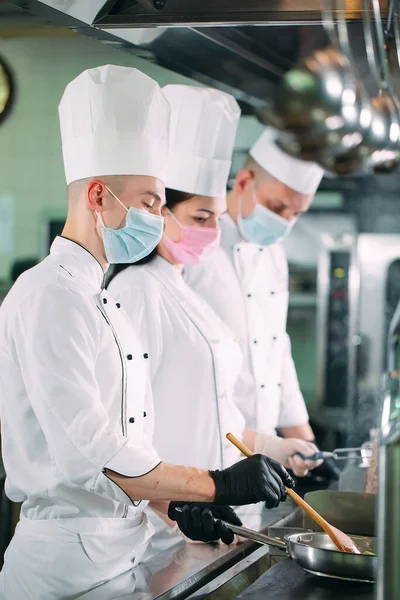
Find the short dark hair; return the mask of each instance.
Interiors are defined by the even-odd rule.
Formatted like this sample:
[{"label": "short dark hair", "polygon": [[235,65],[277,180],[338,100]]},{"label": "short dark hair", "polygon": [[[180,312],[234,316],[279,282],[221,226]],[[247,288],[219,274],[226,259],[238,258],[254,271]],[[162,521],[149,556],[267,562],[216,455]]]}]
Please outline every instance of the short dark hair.
[{"label": "short dark hair", "polygon": [[[168,188],[166,188],[165,193],[166,197],[166,201],[165,206],[172,211],[178,203],[184,202],[192,198],[197,194],[192,194]],[[149,263],[156,257],[157,253],[157,246],[151,253],[140,260],[134,263],[122,264],[117,264],[112,266],[112,271],[110,276],[108,280],[107,286],[118,274],[130,266],[142,265]]]}]

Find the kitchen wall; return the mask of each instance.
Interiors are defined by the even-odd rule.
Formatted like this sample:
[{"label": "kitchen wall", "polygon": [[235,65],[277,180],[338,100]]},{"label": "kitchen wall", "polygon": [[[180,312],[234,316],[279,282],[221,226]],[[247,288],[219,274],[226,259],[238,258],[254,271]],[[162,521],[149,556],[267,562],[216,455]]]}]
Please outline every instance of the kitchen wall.
[{"label": "kitchen wall", "polygon": [[[7,61],[14,75],[17,88],[16,100],[12,112],[0,127],[0,211],[8,209],[9,201],[4,200],[5,196],[12,198],[15,208],[14,231],[12,237],[13,247],[5,250],[0,243],[0,280],[7,279],[12,261],[18,258],[38,256],[41,246],[41,223],[45,215],[62,216],[65,212],[65,188],[57,113],[57,106],[67,83],[85,69],[107,63],[136,67],[155,79],[162,85],[169,83],[197,83],[151,63],[95,41],[66,32],[62,37],[36,37],[34,30],[25,37],[0,37],[0,56]],[[247,148],[263,128],[253,119],[243,118],[238,135],[238,149]]]}]

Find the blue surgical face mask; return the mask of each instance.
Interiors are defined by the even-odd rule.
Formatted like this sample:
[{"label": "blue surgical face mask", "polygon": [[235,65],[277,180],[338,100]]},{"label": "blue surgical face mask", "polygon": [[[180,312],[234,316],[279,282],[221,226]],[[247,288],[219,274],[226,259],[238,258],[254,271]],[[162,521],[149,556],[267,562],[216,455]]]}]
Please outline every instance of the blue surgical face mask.
[{"label": "blue surgical face mask", "polygon": [[289,221],[271,211],[257,202],[252,213],[247,217],[238,216],[238,227],[241,234],[245,240],[263,246],[267,246],[275,243],[281,240],[289,233],[296,221],[296,219]]},{"label": "blue surgical face mask", "polygon": [[145,211],[133,208],[126,208],[124,205],[110,189],[106,187],[109,193],[124,207],[127,212],[126,219],[126,225],[119,229],[113,229],[105,226],[100,213],[96,213],[102,225],[102,235],[106,257],[109,263],[116,264],[137,262],[152,252],[160,241],[163,233],[164,219],[160,216],[154,215]]}]

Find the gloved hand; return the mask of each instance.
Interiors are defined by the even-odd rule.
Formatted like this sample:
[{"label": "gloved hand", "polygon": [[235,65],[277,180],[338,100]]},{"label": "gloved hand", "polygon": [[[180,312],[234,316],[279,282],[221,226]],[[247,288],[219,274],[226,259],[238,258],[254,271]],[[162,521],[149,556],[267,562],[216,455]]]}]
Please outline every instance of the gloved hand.
[{"label": "gloved hand", "polygon": [[245,505],[264,501],[267,508],[275,508],[280,502],[285,501],[287,496],[285,486],[290,487],[294,486],[293,480],[282,465],[273,460],[259,454],[238,462],[222,471],[209,471],[214,481],[216,488],[215,504],[222,505]]},{"label": "gloved hand", "polygon": [[226,544],[231,544],[234,540],[234,535],[228,527],[221,522],[221,519],[236,525],[242,525],[241,521],[233,509],[228,506],[218,506],[208,503],[170,502],[168,510],[168,517],[172,520],[177,522],[179,528],[185,536],[194,541],[210,542],[220,540]]},{"label": "gloved hand", "polygon": [[275,435],[270,436],[262,433],[257,433],[255,437],[254,447],[254,451],[272,458],[293,471],[294,475],[298,477],[303,477],[307,475],[309,471],[314,469],[323,463],[323,460],[315,461],[306,461],[296,454],[299,452],[308,457],[318,451],[317,445],[304,440],[293,438],[282,438]]},{"label": "gloved hand", "polygon": [[[336,481],[339,480],[341,470],[337,466],[336,461],[332,458],[325,458],[325,460],[314,470],[312,474],[313,476],[327,480],[328,482],[332,480]],[[311,443],[315,444],[315,440],[310,440],[310,444]]]},{"label": "gloved hand", "polygon": [[326,480],[327,482],[331,481],[335,481],[339,480],[340,474],[340,469],[336,465],[335,460],[331,458],[326,458],[322,464],[312,471],[311,475],[316,478],[320,478]]}]

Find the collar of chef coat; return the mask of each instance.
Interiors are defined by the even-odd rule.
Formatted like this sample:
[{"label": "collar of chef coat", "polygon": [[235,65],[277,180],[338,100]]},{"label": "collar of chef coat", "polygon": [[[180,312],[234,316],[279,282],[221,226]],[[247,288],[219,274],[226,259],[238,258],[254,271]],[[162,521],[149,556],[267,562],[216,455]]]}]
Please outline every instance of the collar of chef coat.
[{"label": "collar of chef coat", "polygon": [[272,246],[267,248],[246,240],[242,236],[237,225],[229,213],[225,213],[220,220],[221,234],[221,249],[225,252],[229,259],[233,264],[237,275],[240,281],[240,285],[242,289],[251,289],[256,279],[260,278],[260,272],[259,267],[261,266],[262,256],[265,255],[265,249],[270,256]]},{"label": "collar of chef coat", "polygon": [[62,236],[55,238],[50,250],[50,255],[60,261],[60,266],[68,272],[71,276],[80,280],[93,288],[96,293],[100,293],[104,288],[104,283],[105,275],[103,269],[97,259],[85,248],[76,242]]}]

